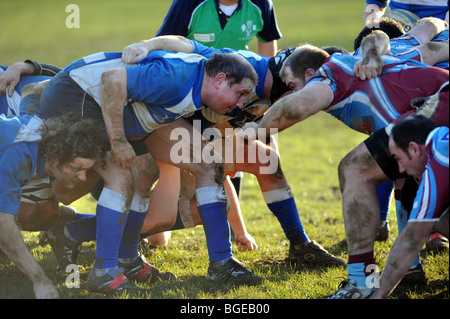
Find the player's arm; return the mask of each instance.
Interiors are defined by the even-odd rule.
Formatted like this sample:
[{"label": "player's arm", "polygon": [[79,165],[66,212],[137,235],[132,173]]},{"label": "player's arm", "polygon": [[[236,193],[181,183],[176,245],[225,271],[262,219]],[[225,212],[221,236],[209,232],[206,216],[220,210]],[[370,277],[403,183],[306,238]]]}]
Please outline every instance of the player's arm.
[{"label": "player's arm", "polygon": [[[50,280],[45,274],[43,270],[39,264],[29,251],[14,220],[14,215],[0,211],[0,248],[28,278],[32,281],[35,294],[37,299],[48,298],[58,298],[59,296],[57,291]],[[6,196],[6,194],[2,194],[2,196]]]},{"label": "player's arm", "polygon": [[448,42],[430,42],[425,44],[424,44],[417,47],[421,54],[422,58],[422,62],[429,65],[434,65],[441,62],[445,62],[449,61],[449,46]]},{"label": "player's arm", "polygon": [[62,69],[58,67],[53,65],[40,63],[36,61],[31,60],[27,60],[23,62],[18,62],[11,65],[4,73],[0,75],[0,93],[6,94],[6,89],[9,85],[8,94],[11,97],[16,87],[20,80],[21,76],[26,75],[40,75],[53,76],[57,74]]},{"label": "player's arm", "polygon": [[139,42],[128,46],[124,48],[122,55],[122,60],[126,63],[136,63],[138,62],[147,56],[149,52],[156,50],[166,50],[170,51],[177,52],[191,53],[194,48],[191,41],[181,36],[173,36],[169,35],[167,36],[161,36]]},{"label": "player's arm", "polygon": [[286,96],[274,103],[260,121],[258,128],[265,128],[268,136],[270,131],[266,129],[275,128],[281,131],[293,125],[298,122],[302,121],[328,107],[332,101],[333,95],[331,88],[324,84],[320,83],[310,83],[300,90]]},{"label": "player's arm", "polygon": [[276,55],[277,51],[277,41],[275,40],[269,42],[265,42],[258,40],[258,54],[259,54],[265,57],[272,57]]},{"label": "player's arm", "polygon": [[391,250],[384,269],[380,282],[380,286],[374,293],[371,298],[376,299],[384,299],[391,293],[406,273],[417,257],[427,237],[430,233],[434,224],[433,222],[408,222],[396,240]]},{"label": "player's arm", "polygon": [[107,70],[102,75],[100,98],[100,102],[103,116],[110,141],[111,147],[111,151],[117,163],[124,167],[129,167],[137,163],[136,155],[126,138],[123,121],[123,113],[127,98],[127,73],[125,68]]},{"label": "player's arm", "polygon": [[362,59],[356,63],[353,71],[361,80],[372,79],[376,77],[381,74],[383,66],[383,62],[381,56],[390,53],[390,40],[388,36],[382,31],[376,30],[364,38],[361,43],[361,53]]},{"label": "player's arm", "polygon": [[447,25],[445,21],[441,19],[432,17],[427,17],[419,20],[414,26],[407,34],[414,36],[417,40],[418,39],[421,44],[424,44],[429,42],[438,34],[446,29]]}]

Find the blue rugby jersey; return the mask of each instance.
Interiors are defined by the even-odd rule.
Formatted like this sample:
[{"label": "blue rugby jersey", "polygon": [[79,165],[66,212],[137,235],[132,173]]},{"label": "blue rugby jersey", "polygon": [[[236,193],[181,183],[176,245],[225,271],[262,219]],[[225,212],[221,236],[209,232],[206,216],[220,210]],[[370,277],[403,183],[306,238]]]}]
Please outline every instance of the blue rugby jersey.
[{"label": "blue rugby jersey", "polygon": [[[383,55],[384,66],[382,75],[374,79],[363,81],[359,80],[353,72],[355,63],[362,57],[337,53],[328,58],[317,72],[316,76],[307,84],[318,82],[328,85],[333,92],[333,98],[329,106],[325,111],[336,117],[352,129],[369,134],[386,127],[391,122],[407,114],[415,112],[416,108],[410,104],[413,99],[428,97],[439,91],[448,82],[449,72],[445,70],[433,67],[411,60],[403,60]],[[446,100],[443,98],[431,119],[439,125],[440,112],[445,112],[446,107],[448,111],[448,91]],[[448,119],[442,118],[442,120],[448,124]]]},{"label": "blue rugby jersey", "polygon": [[45,177],[45,163],[43,158],[38,155],[38,146],[36,142],[41,139],[39,133],[36,131],[42,123],[41,119],[35,115],[28,115],[8,117],[2,114],[0,118],[0,149],[0,212],[16,215],[19,208],[22,191],[22,187],[36,174],[41,177]]},{"label": "blue rugby jersey", "polygon": [[[23,87],[29,84],[34,83],[40,82],[52,78],[48,76],[26,75],[21,77],[11,97],[7,94],[0,93],[0,114],[4,114],[8,116],[11,115],[19,115],[20,111],[21,93]],[[7,66],[0,66],[0,75],[9,67]]]},{"label": "blue rugby jersey", "polygon": [[419,188],[416,195],[410,217],[408,222],[415,221],[425,221],[436,222],[445,211],[448,210],[449,204],[448,196],[449,192],[449,127],[439,127],[432,131],[429,135],[426,142],[426,148],[427,162],[425,170],[419,182]]},{"label": "blue rugby jersey", "polygon": [[125,134],[128,139],[143,138],[157,128],[170,123],[181,117],[186,116],[201,108],[201,88],[203,77],[205,57],[196,54],[174,53],[166,51],[151,51],[148,56],[135,65],[126,65],[121,61],[121,52],[102,52],[93,54],[76,61],[67,66],[64,70],[79,86],[95,99],[100,106],[100,89],[102,73],[111,69],[125,67],[127,72],[127,84],[128,102],[124,111],[124,120]]},{"label": "blue rugby jersey", "polygon": [[366,0],[366,4],[374,4],[381,8],[385,8],[389,5],[390,9],[400,9],[407,10],[414,13],[420,18],[431,16],[439,18],[444,20],[447,12],[449,8],[449,2],[446,0],[394,0],[388,1]]}]

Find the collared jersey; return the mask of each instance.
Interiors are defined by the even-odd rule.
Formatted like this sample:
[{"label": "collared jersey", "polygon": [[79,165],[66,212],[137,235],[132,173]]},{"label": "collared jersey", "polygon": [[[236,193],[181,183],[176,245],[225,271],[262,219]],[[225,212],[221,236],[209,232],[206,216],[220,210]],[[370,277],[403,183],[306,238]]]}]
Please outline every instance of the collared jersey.
[{"label": "collared jersey", "polygon": [[7,117],[3,113],[0,117],[0,155],[0,212],[16,215],[19,208],[22,192],[22,188],[36,174],[41,177],[45,177],[45,168],[44,159],[38,155],[38,146],[37,141],[41,140],[37,130],[42,123],[42,119],[34,115],[27,115]]},{"label": "collared jersey", "polygon": [[[439,91],[444,86],[448,84],[449,76],[448,70],[440,69],[411,60],[402,60],[388,56],[383,56],[384,67],[381,75],[374,79],[363,81],[359,80],[353,72],[355,63],[362,58],[346,54],[335,53],[321,66],[316,75],[307,85],[311,83],[320,82],[329,86],[333,93],[333,99],[326,111],[340,120],[352,129],[369,134],[386,127],[391,122],[416,110],[411,104],[415,100],[428,97]],[[430,119],[435,120],[441,116],[439,107]],[[442,101],[441,107],[445,107],[448,101]]]},{"label": "collared jersey", "polygon": [[393,0],[389,1],[385,0],[384,1],[376,0],[366,0],[366,4],[374,4],[381,8],[385,8],[389,5],[390,9],[400,9],[407,10],[414,13],[420,18],[431,16],[439,18],[444,20],[449,9],[449,2],[446,0]]},{"label": "collared jersey", "polygon": [[85,57],[70,64],[63,70],[100,105],[100,95],[101,77],[104,72],[111,69],[125,67],[127,72],[127,86],[128,102],[124,110],[124,127],[126,136],[129,140],[143,138],[159,127],[166,125],[181,117],[189,115],[201,108],[201,89],[203,77],[205,57],[194,54],[176,53],[165,51],[152,51],[146,58],[134,65],[126,65],[121,61],[121,52],[101,52]]},{"label": "collared jersey", "polygon": [[449,205],[449,127],[440,127],[433,130],[429,135],[426,142],[426,147],[425,151],[427,156],[427,161],[425,170],[421,177],[411,213],[409,218],[409,222],[426,221],[434,222],[438,221],[441,215],[448,209]]},{"label": "collared jersey", "polygon": [[[11,97],[7,94],[0,93],[0,114],[6,114],[7,116],[12,115],[19,115],[20,111],[21,94],[22,88],[29,84],[35,83],[49,79],[52,77],[46,76],[30,75],[26,75],[21,77]],[[9,66],[0,66],[0,74],[2,74]]]},{"label": "collared jersey", "polygon": [[207,46],[218,48],[246,49],[248,44],[255,36],[263,42],[268,42],[282,38],[277,25],[274,8],[271,0],[241,0],[235,12],[227,20],[223,28],[220,20],[223,14],[218,8],[218,0],[174,0],[161,27],[156,35],[180,35],[197,41]]}]

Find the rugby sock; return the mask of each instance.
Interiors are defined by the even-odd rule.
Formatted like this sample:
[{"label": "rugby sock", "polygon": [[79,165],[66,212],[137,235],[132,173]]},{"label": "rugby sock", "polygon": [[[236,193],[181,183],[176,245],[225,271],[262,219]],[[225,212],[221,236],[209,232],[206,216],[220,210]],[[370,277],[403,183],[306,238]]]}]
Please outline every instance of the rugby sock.
[{"label": "rugby sock", "polygon": [[264,200],[271,211],[277,218],[281,225],[286,236],[292,245],[297,245],[305,242],[309,242],[310,240],[307,235],[300,220],[296,204],[291,188],[288,186],[283,188],[265,192],[262,193]]},{"label": "rugby sock", "polygon": [[[397,217],[398,233],[399,233],[403,230],[406,225],[407,224],[409,215],[407,210],[405,209],[401,203],[401,201],[396,199],[395,202]],[[421,263],[420,259],[420,255],[417,256],[417,257],[410,268],[411,269],[415,268]]]},{"label": "rugby sock", "polygon": [[380,211],[380,221],[386,221],[388,216],[392,195],[393,186],[393,182],[392,181],[388,181],[381,184],[377,187],[377,192],[379,201]]},{"label": "rugby sock", "polygon": [[112,268],[118,267],[118,252],[120,243],[127,217],[126,205],[127,199],[124,195],[107,188],[103,188],[102,192],[98,201],[96,213],[97,221],[97,246],[94,269],[97,276],[105,275]]},{"label": "rugby sock", "polygon": [[141,231],[147,212],[149,204],[149,198],[144,197],[137,194],[135,194],[132,201],[129,213],[127,219],[125,227],[120,244],[119,251],[118,255],[121,262],[126,262],[128,258],[128,260],[133,259],[139,256],[138,248],[139,244]]},{"label": "rugby sock", "polygon": [[229,228],[227,206],[227,199],[225,190],[223,186],[208,186],[196,189],[197,206],[202,220],[207,243],[210,261],[220,265],[229,260],[232,256]]},{"label": "rugby sock", "polygon": [[367,278],[371,275],[374,275],[375,268],[376,266],[373,254],[373,251],[367,253],[356,255],[349,255],[349,257],[347,265],[348,279],[355,280],[358,287],[367,288],[368,284],[373,283],[373,278]]},{"label": "rugby sock", "polygon": [[79,218],[69,223],[65,226],[64,232],[67,237],[72,240],[79,243],[93,241],[91,240],[96,240],[97,224],[97,220],[96,215],[91,215],[83,218]]}]

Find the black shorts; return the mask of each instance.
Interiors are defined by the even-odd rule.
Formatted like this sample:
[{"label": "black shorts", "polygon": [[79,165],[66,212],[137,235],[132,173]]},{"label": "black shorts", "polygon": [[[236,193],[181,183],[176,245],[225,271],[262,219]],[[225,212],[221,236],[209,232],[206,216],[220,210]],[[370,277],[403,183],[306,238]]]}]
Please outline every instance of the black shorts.
[{"label": "black shorts", "polygon": [[389,149],[389,137],[384,128],[372,134],[369,138],[367,138],[364,142],[369,152],[379,166],[390,180],[395,180],[403,178],[408,175],[400,173],[397,161],[391,156]]},{"label": "black shorts", "polygon": [[[51,79],[42,94],[40,102],[42,114],[45,118],[54,117],[69,113],[77,114],[87,118],[91,118],[105,129],[105,135],[107,135],[106,127],[101,109],[97,102],[85,91],[65,72],[60,72]],[[137,156],[147,154],[148,150],[143,139],[142,140],[130,141],[130,143],[134,150]]]}]

